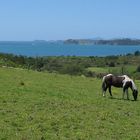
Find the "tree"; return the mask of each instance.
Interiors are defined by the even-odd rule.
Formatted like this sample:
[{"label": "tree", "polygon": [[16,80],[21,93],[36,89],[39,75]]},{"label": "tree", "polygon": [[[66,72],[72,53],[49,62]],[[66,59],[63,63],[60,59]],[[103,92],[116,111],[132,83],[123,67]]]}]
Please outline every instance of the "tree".
[{"label": "tree", "polygon": [[140,55],[140,51],[135,51],[134,55],[137,56],[139,56]]},{"label": "tree", "polygon": [[115,63],[114,62],[110,62],[109,65],[109,67],[115,67]]},{"label": "tree", "polygon": [[138,72],[140,72],[140,65],[139,65],[136,70]]}]

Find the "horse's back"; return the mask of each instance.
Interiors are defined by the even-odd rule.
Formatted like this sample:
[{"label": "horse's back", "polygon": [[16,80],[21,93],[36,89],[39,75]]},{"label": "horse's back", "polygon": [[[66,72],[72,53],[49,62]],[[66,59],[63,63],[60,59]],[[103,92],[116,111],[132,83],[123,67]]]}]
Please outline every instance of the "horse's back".
[{"label": "horse's back", "polygon": [[112,85],[116,87],[123,87],[123,80],[126,79],[122,76],[113,76],[112,79]]},{"label": "horse's back", "polygon": [[126,79],[122,76],[114,76],[113,74],[109,74],[103,77],[105,83],[109,86],[122,87],[123,85],[123,80]]}]

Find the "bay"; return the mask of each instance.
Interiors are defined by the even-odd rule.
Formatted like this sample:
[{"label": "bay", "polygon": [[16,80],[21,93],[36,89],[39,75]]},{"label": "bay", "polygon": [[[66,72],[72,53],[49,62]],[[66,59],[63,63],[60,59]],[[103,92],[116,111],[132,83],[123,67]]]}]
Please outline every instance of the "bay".
[{"label": "bay", "polygon": [[140,46],[138,45],[133,46],[127,45],[76,45],[72,44],[54,43],[43,43],[25,42],[15,42],[17,43],[9,42],[0,43],[0,52],[3,53],[7,53],[19,55],[30,56],[36,57],[37,56],[99,56],[118,55],[122,55],[130,53],[134,53],[136,51],[140,51]]}]

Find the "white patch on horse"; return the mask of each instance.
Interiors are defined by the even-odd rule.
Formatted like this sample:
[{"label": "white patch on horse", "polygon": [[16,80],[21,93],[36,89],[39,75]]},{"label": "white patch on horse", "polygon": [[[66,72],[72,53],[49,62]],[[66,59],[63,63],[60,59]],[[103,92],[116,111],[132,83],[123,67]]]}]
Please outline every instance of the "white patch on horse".
[{"label": "white patch on horse", "polygon": [[126,75],[121,76],[125,78],[122,82],[123,82],[123,88],[125,86],[126,82],[131,82],[132,84],[132,86],[133,90],[137,90],[137,89],[132,79],[131,79]]},{"label": "white patch on horse", "polygon": [[106,77],[111,76],[114,74],[109,74],[107,75],[106,76]]},{"label": "white patch on horse", "polygon": [[130,81],[129,82],[132,80],[126,75],[122,75],[124,76],[120,76],[125,78],[124,79],[122,82],[123,84],[123,88],[125,86],[126,82]]},{"label": "white patch on horse", "polygon": [[133,80],[131,80],[132,84],[132,86],[133,90],[137,90],[137,88],[134,83]]}]

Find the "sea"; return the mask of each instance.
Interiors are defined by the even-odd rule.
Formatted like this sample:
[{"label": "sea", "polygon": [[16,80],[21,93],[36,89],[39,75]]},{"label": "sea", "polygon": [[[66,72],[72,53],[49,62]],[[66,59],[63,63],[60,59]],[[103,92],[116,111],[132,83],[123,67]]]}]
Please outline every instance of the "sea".
[{"label": "sea", "polygon": [[140,45],[133,45],[135,46],[129,45],[86,45],[68,44],[61,43],[35,42],[12,42],[8,41],[10,42],[0,42],[0,53],[6,53],[18,55],[29,56],[33,57],[42,56],[101,56],[120,55],[125,55],[130,53],[134,53],[136,51],[140,51]]}]

